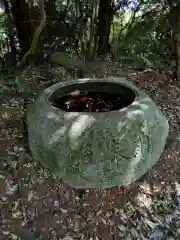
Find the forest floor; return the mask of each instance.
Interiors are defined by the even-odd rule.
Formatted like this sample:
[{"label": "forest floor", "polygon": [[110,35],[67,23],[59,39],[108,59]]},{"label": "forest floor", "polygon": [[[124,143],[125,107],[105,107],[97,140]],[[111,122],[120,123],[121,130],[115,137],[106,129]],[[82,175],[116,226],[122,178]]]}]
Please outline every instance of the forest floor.
[{"label": "forest floor", "polygon": [[[115,188],[108,190],[97,191],[93,190],[87,190],[84,199],[78,199],[70,188],[58,180],[47,171],[43,169],[34,162],[29,155],[24,152],[24,144],[22,135],[23,123],[22,125],[23,111],[23,99],[17,96],[15,98],[4,85],[0,83],[1,88],[0,91],[1,102],[0,113],[0,239],[5,240],[10,239],[33,240],[37,239],[50,240],[62,239],[67,240],[79,239],[104,240],[132,239],[143,240],[147,239],[156,240],[166,240],[180,239],[180,143],[176,141],[164,152],[159,162],[139,181],[127,187]],[[176,136],[180,131],[180,86],[175,82],[165,83],[164,78],[160,77],[153,80],[153,74],[138,73],[132,72],[124,73],[117,73],[116,75],[128,75],[129,79],[135,82],[139,87],[147,92],[158,105],[169,120],[170,128],[170,132]]]}]

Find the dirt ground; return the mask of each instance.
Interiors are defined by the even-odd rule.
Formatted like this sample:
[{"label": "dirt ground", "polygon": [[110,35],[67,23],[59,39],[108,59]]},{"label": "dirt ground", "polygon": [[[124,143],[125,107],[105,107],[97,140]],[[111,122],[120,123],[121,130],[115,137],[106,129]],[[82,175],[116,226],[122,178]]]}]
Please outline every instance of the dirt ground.
[{"label": "dirt ground", "polygon": [[[132,239],[143,240],[147,239],[156,240],[166,240],[180,239],[180,143],[175,138],[172,144],[163,154],[160,160],[153,168],[153,169],[137,182],[127,187],[115,188],[108,190],[97,191],[93,190],[87,190],[84,199],[77,198],[71,188],[67,186],[46,170],[42,168],[32,160],[30,156],[24,152],[24,142],[22,134],[23,126],[22,120],[23,116],[23,100],[19,97],[14,97],[7,88],[1,85],[0,96],[1,100],[0,113],[0,223],[0,239],[5,240],[10,239],[33,240],[37,239],[50,240],[62,239],[67,240],[78,239],[101,240]],[[134,82],[151,96],[168,118],[170,126],[170,131],[175,137],[180,135],[180,86],[175,82],[165,83],[163,78],[153,79],[152,75],[144,74],[138,74],[132,72],[128,74],[129,79]]]}]

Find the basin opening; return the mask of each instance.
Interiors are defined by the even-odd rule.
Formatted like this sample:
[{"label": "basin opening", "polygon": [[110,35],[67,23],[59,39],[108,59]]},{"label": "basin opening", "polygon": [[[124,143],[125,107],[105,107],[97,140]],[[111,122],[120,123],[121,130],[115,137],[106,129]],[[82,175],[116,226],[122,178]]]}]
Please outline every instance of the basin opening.
[{"label": "basin opening", "polygon": [[95,82],[90,82],[80,83],[69,85],[61,87],[53,92],[48,99],[54,107],[58,108],[66,112],[107,112],[116,111],[124,108],[130,105],[134,101],[137,93],[127,86],[115,83],[107,82],[97,82],[93,81]]}]

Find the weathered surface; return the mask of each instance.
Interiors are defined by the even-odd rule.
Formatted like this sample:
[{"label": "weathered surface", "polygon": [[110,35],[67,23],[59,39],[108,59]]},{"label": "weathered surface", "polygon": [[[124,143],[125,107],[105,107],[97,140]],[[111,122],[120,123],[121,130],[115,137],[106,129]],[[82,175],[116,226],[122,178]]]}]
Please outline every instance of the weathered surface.
[{"label": "weathered surface", "polygon": [[37,160],[60,176],[66,182],[73,187],[84,188],[108,188],[113,186],[130,184],[138,179],[148,171],[158,160],[163,151],[168,133],[168,123],[166,119],[151,99],[128,81],[123,78],[118,78],[110,77],[103,80],[91,80],[94,81],[111,81],[131,87],[138,93],[139,97],[128,107],[118,111],[102,113],[66,113],[51,106],[47,100],[47,96],[60,87],[68,84],[80,82],[88,80],[81,80],[64,83],[58,83],[47,89],[29,109],[28,114],[28,119],[29,141],[33,156]]}]

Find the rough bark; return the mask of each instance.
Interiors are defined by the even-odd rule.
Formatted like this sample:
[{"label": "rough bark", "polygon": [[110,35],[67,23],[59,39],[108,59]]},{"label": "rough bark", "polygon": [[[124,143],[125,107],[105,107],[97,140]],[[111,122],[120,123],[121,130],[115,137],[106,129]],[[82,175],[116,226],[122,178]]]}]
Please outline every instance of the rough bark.
[{"label": "rough bark", "polygon": [[100,0],[99,6],[98,23],[97,29],[98,41],[98,47],[97,54],[99,55],[103,55],[107,54],[110,50],[109,39],[111,26],[113,19],[113,11],[112,0]]},{"label": "rough bark", "polygon": [[55,0],[47,0],[49,1],[45,1],[44,5],[45,3],[45,7],[46,15],[49,16],[52,14],[55,14],[56,10]]},{"label": "rough bark", "polygon": [[[28,51],[30,47],[36,30],[40,20],[40,16],[38,7],[30,6],[29,7],[28,1],[24,0],[10,0],[12,9],[11,10],[16,30],[20,45],[21,50],[21,54],[22,56]],[[49,0],[45,2],[45,8],[47,15],[49,14],[53,14],[56,8],[55,7],[55,0]]]},{"label": "rough bark", "polygon": [[175,36],[176,42],[176,78],[179,82],[180,80],[180,5],[177,11],[176,20],[177,20],[176,25],[177,23]]},{"label": "rough bark", "polygon": [[44,3],[44,0],[40,0],[39,4],[40,6],[40,13],[41,19],[39,25],[36,30],[34,34],[32,42],[29,49],[28,50],[23,57],[20,63],[20,67],[24,66],[26,63],[29,57],[30,57],[35,54],[35,53],[39,39],[40,36],[42,32],[46,25],[46,15]]},{"label": "rough bark", "polygon": [[24,55],[26,51],[27,52],[30,47],[34,34],[35,31],[38,23],[39,17],[38,9],[35,7],[30,7],[27,1],[25,0],[11,0],[12,12],[14,23],[16,27],[17,34],[19,41],[22,55]]},{"label": "rough bark", "polygon": [[172,54],[174,55],[176,63],[175,76],[176,79],[179,80],[180,80],[180,4],[179,4],[175,6],[169,2],[169,7],[170,11],[169,20],[171,26],[172,32],[173,51]]}]

